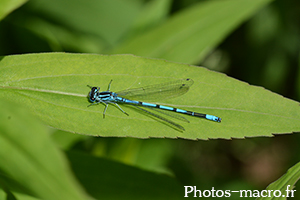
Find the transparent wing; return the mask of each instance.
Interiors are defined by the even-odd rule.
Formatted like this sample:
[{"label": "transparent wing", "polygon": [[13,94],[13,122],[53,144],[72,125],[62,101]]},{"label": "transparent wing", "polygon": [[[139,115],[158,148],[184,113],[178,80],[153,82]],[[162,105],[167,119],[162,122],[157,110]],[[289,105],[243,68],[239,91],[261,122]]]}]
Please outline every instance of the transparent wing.
[{"label": "transparent wing", "polygon": [[135,88],[121,91],[117,92],[118,96],[129,99],[136,100],[144,101],[147,100],[158,100],[172,98],[185,94],[189,89],[192,84],[194,83],[192,79],[182,79],[178,80],[165,83],[152,85],[139,88]]},{"label": "transparent wing", "polygon": [[176,119],[189,123],[191,122],[185,118],[178,113],[171,112],[167,110],[158,109],[158,108],[147,107],[147,108],[152,110],[153,111],[160,113],[173,118]]},{"label": "transparent wing", "polygon": [[180,125],[166,118],[156,114],[139,106],[133,104],[131,105],[142,111],[146,114],[150,115],[150,116],[154,117],[163,121],[167,124],[176,129],[180,131],[185,131],[184,127],[183,127]]}]

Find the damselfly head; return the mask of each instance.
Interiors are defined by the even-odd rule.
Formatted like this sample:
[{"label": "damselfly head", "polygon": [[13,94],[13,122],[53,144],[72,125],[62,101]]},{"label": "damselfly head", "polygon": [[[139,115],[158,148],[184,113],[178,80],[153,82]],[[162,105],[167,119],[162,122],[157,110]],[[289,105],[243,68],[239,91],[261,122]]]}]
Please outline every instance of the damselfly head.
[{"label": "damselfly head", "polygon": [[96,87],[91,87],[91,91],[89,93],[88,98],[91,103],[95,102],[96,98],[98,94],[98,91],[101,89]]}]

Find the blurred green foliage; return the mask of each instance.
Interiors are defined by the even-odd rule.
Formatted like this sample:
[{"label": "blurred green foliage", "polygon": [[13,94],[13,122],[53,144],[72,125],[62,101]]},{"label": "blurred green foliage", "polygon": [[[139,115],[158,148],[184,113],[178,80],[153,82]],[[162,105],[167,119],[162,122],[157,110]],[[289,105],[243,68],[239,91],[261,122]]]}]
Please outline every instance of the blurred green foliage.
[{"label": "blurred green foliage", "polygon": [[[131,138],[94,138],[53,130],[52,138],[62,149],[70,151],[81,151],[96,156],[108,158],[116,161],[148,170],[173,175],[184,185],[194,185],[201,186],[203,190],[212,188],[237,190],[242,189],[263,189],[271,182],[277,179],[290,167],[300,160],[299,147],[300,138],[297,134],[278,136],[271,138],[261,138],[226,141],[221,140],[203,141],[196,141],[161,139],[140,140]],[[87,53],[105,53],[112,52],[125,42],[136,38],[162,25],[169,19],[199,4],[200,0],[131,0],[71,1],[62,1],[32,0],[10,14],[0,22],[0,55],[61,51]],[[240,26],[226,38],[217,46],[206,51],[202,59],[197,59],[189,64],[201,65],[255,85],[259,85],[290,98],[299,101],[300,97],[299,43],[300,2],[296,0],[287,1],[277,0],[258,10],[255,15]]]}]

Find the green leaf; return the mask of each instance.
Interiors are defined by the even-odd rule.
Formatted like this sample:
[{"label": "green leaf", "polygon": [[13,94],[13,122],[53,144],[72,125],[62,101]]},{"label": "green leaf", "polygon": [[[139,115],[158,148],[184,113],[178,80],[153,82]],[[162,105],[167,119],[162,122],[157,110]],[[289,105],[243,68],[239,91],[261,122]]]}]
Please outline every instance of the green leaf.
[{"label": "green leaf", "polygon": [[[174,146],[171,140],[164,140],[152,138],[151,140],[142,140],[134,138],[101,138],[101,140],[97,140],[93,147],[92,154],[96,156],[103,157],[126,164],[135,166],[149,171],[162,173],[167,174],[173,174],[167,166],[168,162],[172,156],[174,151]],[[59,135],[67,135],[65,132]],[[71,134],[74,135],[80,135],[78,134]]]},{"label": "green leaf", "polygon": [[[288,196],[289,197],[294,197],[295,195],[296,190],[294,191],[290,191],[294,189],[294,187],[295,183],[299,180],[300,176],[300,163],[297,163],[297,164],[288,170],[286,174],[285,174],[277,180],[271,184],[266,188],[267,191],[271,191],[272,196],[269,196],[268,193],[264,193],[263,195],[268,195],[267,197],[261,197],[256,199],[259,200],[286,200]],[[278,192],[275,192],[276,190],[280,190],[281,194],[277,191]],[[274,191],[275,193],[275,195],[274,196]]]},{"label": "green leaf", "polygon": [[87,199],[83,191],[70,173],[70,170],[66,162],[66,160],[51,140],[48,134],[45,126],[35,119],[23,108],[16,104],[10,103],[5,100],[0,99],[0,157],[0,181],[2,186],[11,191],[20,191],[24,193],[44,199],[81,199]]},{"label": "green leaf", "polygon": [[171,0],[155,0],[147,2],[146,3],[140,11],[140,13],[135,24],[135,29],[142,31],[144,31],[150,27],[151,27],[159,23],[166,18],[170,9],[171,5]]},{"label": "green leaf", "polygon": [[[298,70],[297,81],[296,85],[297,83],[297,89],[296,87],[297,91],[297,96],[299,100],[300,96],[300,70]],[[298,68],[300,68],[300,55],[299,53],[298,60]]]},{"label": "green leaf", "polygon": [[[210,71],[204,68],[182,64],[169,62],[162,60],[145,58],[129,55],[97,55],[79,54],[51,53],[49,54],[34,54],[10,56],[3,57],[0,63],[0,96],[12,101],[26,106],[47,125],[59,129],[82,134],[105,136],[127,136],[143,138],[158,137],[198,139],[219,138],[239,138],[261,136],[273,136],[272,133],[283,133],[300,132],[300,113],[299,102],[288,99],[257,86],[251,86],[245,83],[229,77],[223,74]],[[130,116],[124,115],[115,105],[109,105],[105,119],[103,119],[104,105],[96,105],[88,107],[89,103],[87,97],[90,90],[86,85],[99,86],[103,92],[112,78],[111,90],[116,92],[121,90],[177,80],[183,78],[190,78],[194,80],[194,84],[186,94],[177,98],[154,102],[192,111],[214,115],[223,118],[221,123],[214,122],[191,116],[185,116],[191,123],[187,123],[175,119],[171,119],[183,126],[187,130],[183,132],[178,131],[161,121],[148,116],[129,105],[120,105]]]},{"label": "green leaf", "polygon": [[6,196],[7,196],[5,192],[3,192],[5,191],[0,188],[0,200],[7,200]]},{"label": "green leaf", "polygon": [[172,17],[160,26],[142,35],[133,38],[111,52],[114,53],[130,53],[141,56],[160,58],[185,63],[197,63],[201,61],[207,53],[213,49],[218,44],[233,30],[252,15],[259,9],[271,1],[269,0],[254,0],[250,1],[246,0],[228,0],[224,1],[207,1],[196,4]]},{"label": "green leaf", "polygon": [[14,10],[16,9],[26,2],[28,1],[26,0],[1,0],[0,3],[0,20],[2,20],[4,18],[10,13]]},{"label": "green leaf", "polygon": [[138,14],[140,8],[140,4],[138,1],[122,0],[108,0],[94,1],[74,0],[70,1],[66,0],[33,0],[28,3],[34,12],[40,12],[48,16],[65,25],[64,27],[70,27],[74,30],[77,30],[84,33],[88,33],[92,35],[96,35],[111,44],[115,43],[125,33],[130,29],[133,22]]},{"label": "green leaf", "polygon": [[97,199],[120,199],[120,195],[122,200],[143,199],[182,199],[184,195],[184,187],[173,178],[166,175],[159,174],[142,170],[137,168],[101,158],[92,157],[92,156],[80,153],[69,152],[68,155],[72,167],[75,174],[82,185],[86,188],[87,192]]},{"label": "green leaf", "polygon": [[[53,51],[62,51],[65,49],[72,49],[78,52],[101,52],[104,47],[104,42],[97,37],[92,35],[86,36],[88,35],[78,32],[76,32],[65,27],[56,25],[40,18],[35,16],[33,17],[27,16],[25,24],[23,20],[24,16],[20,14],[17,18],[15,17],[13,22],[19,26],[27,29],[31,31],[35,34],[47,41],[49,45]],[[76,43],[73,42],[76,41]]]},{"label": "green leaf", "polygon": [[[22,193],[14,192],[13,191],[13,196],[16,198],[14,199],[21,200],[42,200],[42,199],[27,195]],[[13,199],[15,198],[11,198]]]},{"label": "green leaf", "polygon": [[72,146],[87,137],[89,136],[78,134],[76,134],[59,130],[53,129],[57,131],[55,131],[51,133],[51,138],[56,144],[59,148],[65,150],[69,150]]}]

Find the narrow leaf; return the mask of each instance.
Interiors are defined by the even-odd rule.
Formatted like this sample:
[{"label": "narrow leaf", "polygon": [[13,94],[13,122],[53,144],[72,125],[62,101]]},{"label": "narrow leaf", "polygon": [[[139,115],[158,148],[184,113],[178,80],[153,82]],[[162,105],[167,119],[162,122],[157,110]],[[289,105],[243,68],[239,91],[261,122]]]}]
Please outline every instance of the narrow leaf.
[{"label": "narrow leaf", "polygon": [[266,188],[267,191],[271,191],[271,194],[273,195],[268,195],[262,194],[267,197],[262,197],[256,199],[258,200],[286,200],[288,196],[289,197],[295,197],[295,192],[299,192],[295,190],[294,186],[299,179],[300,177],[300,163],[297,163],[297,164],[289,169],[286,174],[285,174],[277,180],[271,184]]},{"label": "narrow leaf", "polygon": [[70,1],[66,0],[32,0],[29,4],[34,12],[41,12],[56,20],[68,27],[69,27],[80,32],[89,33],[102,38],[110,44],[115,43],[129,29],[138,14],[140,7],[139,1],[110,0],[92,1],[74,0]]},{"label": "narrow leaf", "polygon": [[112,51],[112,53],[130,53],[141,56],[160,58],[183,63],[199,63],[209,51],[210,51],[228,35],[233,30],[252,15],[259,9],[271,1],[269,0],[254,0],[250,1],[246,0],[227,0],[225,1],[207,1],[196,4],[172,17],[164,23],[150,31],[131,39]]},{"label": "narrow leaf", "polygon": [[2,20],[4,18],[10,13],[14,10],[16,9],[26,2],[28,1],[26,0],[1,0],[0,3],[0,20]]}]

